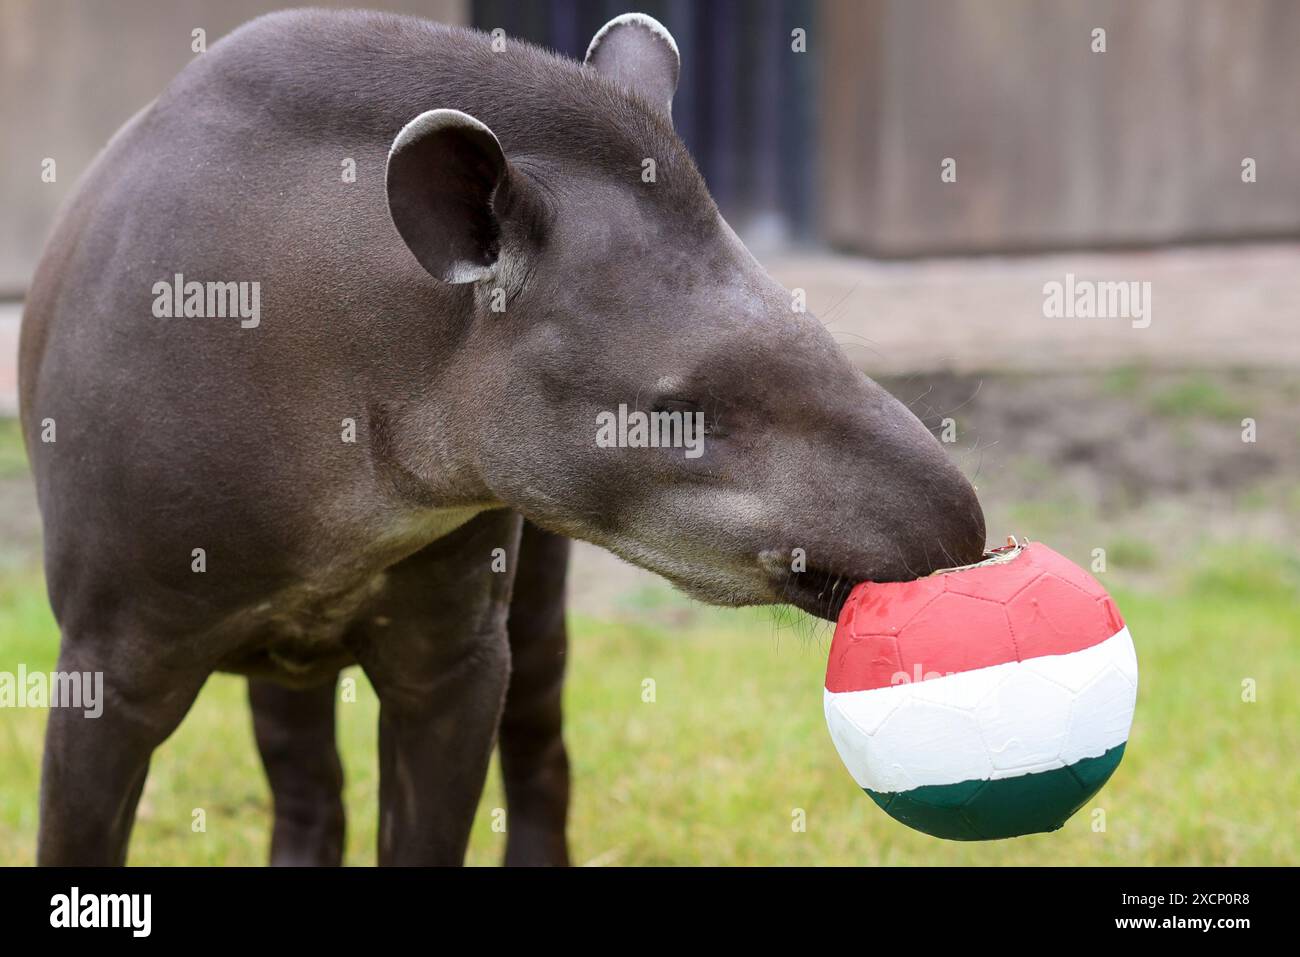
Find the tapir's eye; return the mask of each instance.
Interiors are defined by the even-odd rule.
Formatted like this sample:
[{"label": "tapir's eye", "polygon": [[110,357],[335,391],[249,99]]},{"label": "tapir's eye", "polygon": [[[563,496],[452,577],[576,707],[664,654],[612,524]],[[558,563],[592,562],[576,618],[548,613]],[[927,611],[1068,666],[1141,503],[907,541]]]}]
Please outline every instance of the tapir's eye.
[{"label": "tapir's eye", "polygon": [[670,413],[677,412],[691,414],[700,410],[699,404],[691,400],[674,398],[666,398],[656,401],[652,411],[657,413],[664,412]]}]

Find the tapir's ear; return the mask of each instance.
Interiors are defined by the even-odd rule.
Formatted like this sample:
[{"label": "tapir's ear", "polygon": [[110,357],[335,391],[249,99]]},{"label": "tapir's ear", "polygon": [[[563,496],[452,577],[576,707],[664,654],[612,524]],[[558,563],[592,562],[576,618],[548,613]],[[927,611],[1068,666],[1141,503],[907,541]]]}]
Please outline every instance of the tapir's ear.
[{"label": "tapir's ear", "polygon": [[393,142],[387,162],[386,181],[388,208],[397,230],[418,261],[434,277],[449,283],[471,283],[488,275],[499,254],[501,229],[494,201],[510,170],[497,138],[488,127],[470,115],[448,108],[421,113],[401,130]]},{"label": "tapir's ear", "polygon": [[671,117],[671,101],[677,86],[680,67],[680,55],[673,37],[660,22],[645,14],[629,12],[610,21],[592,38],[584,61],[603,76],[637,93]]}]

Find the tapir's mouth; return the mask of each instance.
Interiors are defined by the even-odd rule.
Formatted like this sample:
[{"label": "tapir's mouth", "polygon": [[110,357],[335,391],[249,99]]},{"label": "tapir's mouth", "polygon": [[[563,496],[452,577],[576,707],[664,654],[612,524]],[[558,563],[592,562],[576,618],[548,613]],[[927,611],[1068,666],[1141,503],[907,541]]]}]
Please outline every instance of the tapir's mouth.
[{"label": "tapir's mouth", "polygon": [[815,567],[809,567],[802,571],[788,571],[781,585],[781,603],[791,604],[812,615],[833,622],[837,620],[848,596],[859,579],[829,570]]}]

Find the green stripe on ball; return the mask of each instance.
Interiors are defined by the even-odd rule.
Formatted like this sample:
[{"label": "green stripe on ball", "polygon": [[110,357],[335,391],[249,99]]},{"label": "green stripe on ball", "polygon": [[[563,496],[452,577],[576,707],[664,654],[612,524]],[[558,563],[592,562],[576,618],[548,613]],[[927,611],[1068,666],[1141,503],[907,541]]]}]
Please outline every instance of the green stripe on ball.
[{"label": "green stripe on ball", "polygon": [[1100,755],[1057,769],[994,780],[972,780],[949,785],[929,785],[902,792],[884,793],[863,789],[886,813],[910,827],[936,837],[952,840],[993,840],[1057,830],[1105,784],[1121,760],[1126,744],[1121,744]]}]

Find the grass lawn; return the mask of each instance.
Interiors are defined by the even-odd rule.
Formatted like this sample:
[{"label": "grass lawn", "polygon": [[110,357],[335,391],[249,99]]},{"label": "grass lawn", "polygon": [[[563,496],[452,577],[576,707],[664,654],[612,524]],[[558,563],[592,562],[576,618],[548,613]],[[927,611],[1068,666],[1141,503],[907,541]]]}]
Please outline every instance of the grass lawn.
[{"label": "grass lawn", "polygon": [[[1247,547],[1188,566],[1180,580],[1155,592],[1128,591],[1109,582],[1133,632],[1142,671],[1135,725],[1126,757],[1109,785],[1059,833],[994,843],[949,843],[912,832],[880,812],[843,770],[823,724],[820,699],[830,627],[761,611],[690,610],[680,627],[651,627],[579,619],[573,623],[567,735],[576,779],[571,831],[575,861],[598,864],[1052,864],[1300,864],[1300,711],[1295,679],[1300,672],[1300,570],[1294,558]],[[269,796],[254,751],[242,680],[219,675],[211,680],[179,732],[157,753],[138,817],[130,861],[140,864],[261,864],[267,847]],[[0,713],[0,864],[27,864],[33,857],[43,711],[13,709]],[[349,864],[374,862],[376,701],[355,669],[358,702],[340,705],[339,734],[348,776]],[[50,669],[55,663],[56,634],[38,574],[28,572],[0,580],[0,670]],[[468,860],[484,865],[498,862],[505,837],[492,829],[492,809],[504,804],[494,773],[481,804]],[[1257,701],[1243,702],[1244,680],[1254,679]],[[193,811],[205,812],[206,832],[192,831]],[[806,812],[806,831],[791,828],[796,808]],[[644,679],[654,680],[654,703],[643,702]],[[1095,808],[1105,811],[1105,831],[1093,831]]]}]

